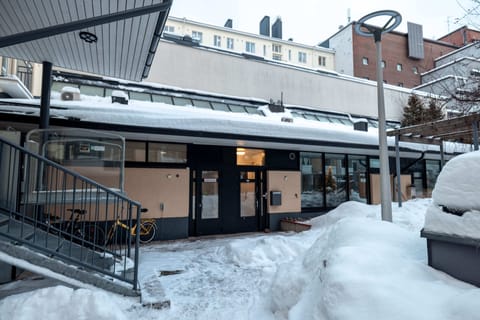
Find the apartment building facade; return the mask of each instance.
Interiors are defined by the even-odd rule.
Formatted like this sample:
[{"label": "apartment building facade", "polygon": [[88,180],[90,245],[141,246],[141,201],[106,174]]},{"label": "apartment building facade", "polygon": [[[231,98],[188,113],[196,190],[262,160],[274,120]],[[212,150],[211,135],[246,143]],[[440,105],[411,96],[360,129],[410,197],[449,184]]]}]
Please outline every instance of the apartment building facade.
[{"label": "apartment building facade", "polygon": [[[422,26],[417,24],[409,23],[409,32],[405,33],[393,31],[382,36],[382,67],[384,71],[384,82],[390,84],[402,87],[413,88],[421,83],[421,74],[435,67],[435,59],[459,48],[459,46],[451,43],[423,38]],[[357,77],[376,81],[376,48],[372,38],[361,36],[354,31],[356,22],[352,22],[319,45],[336,50],[335,71]]]},{"label": "apartment building facade", "polygon": [[[227,20],[226,26],[221,27],[193,21],[185,18],[178,18],[169,16],[165,26],[164,33],[190,37],[198,42],[202,45],[239,53],[244,53],[259,56],[265,58],[314,69],[321,69],[334,70],[335,62],[335,54],[334,50],[317,46],[315,45],[311,46],[281,39],[281,31],[272,32],[272,36],[265,30],[270,30],[267,17],[265,17],[259,29],[259,34],[248,33],[233,29],[231,20]],[[277,26],[282,22],[278,19],[273,23]]]}]

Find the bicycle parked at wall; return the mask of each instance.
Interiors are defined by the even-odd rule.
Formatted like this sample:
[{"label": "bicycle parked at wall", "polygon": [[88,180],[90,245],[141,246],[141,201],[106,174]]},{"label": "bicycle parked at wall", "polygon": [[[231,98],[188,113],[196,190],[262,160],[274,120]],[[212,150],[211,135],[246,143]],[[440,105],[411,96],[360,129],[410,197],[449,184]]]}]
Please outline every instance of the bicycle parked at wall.
[{"label": "bicycle parked at wall", "polygon": [[[140,243],[145,244],[150,242],[155,239],[157,228],[155,220],[156,219],[148,218],[145,219],[140,219],[140,224],[138,220],[137,220],[134,225],[130,226],[118,219],[113,223],[108,232],[104,243],[107,244],[114,242],[115,235],[119,232],[119,228],[126,230],[131,237],[132,241],[135,240],[138,231],[140,234]],[[142,208],[141,211],[143,214],[149,210],[146,208]]]},{"label": "bicycle parked at wall", "polygon": [[47,215],[45,218],[45,229],[52,233],[57,234],[68,240],[78,243],[94,244],[98,243],[95,237],[102,234],[103,230],[92,224],[84,221],[80,218],[86,214],[86,210],[74,208],[71,208],[66,210],[70,213],[70,217],[65,220],[58,216]]}]

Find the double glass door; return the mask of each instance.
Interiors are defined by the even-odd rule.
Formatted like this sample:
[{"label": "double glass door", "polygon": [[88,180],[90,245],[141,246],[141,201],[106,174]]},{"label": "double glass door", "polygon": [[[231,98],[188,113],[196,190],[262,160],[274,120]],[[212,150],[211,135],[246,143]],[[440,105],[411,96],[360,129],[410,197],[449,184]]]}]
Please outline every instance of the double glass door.
[{"label": "double glass door", "polygon": [[226,170],[223,172],[219,170],[197,170],[192,170],[192,191],[190,225],[190,235],[197,235],[232,233],[257,231],[265,227],[264,202],[263,194],[264,182],[264,173],[260,170]]}]

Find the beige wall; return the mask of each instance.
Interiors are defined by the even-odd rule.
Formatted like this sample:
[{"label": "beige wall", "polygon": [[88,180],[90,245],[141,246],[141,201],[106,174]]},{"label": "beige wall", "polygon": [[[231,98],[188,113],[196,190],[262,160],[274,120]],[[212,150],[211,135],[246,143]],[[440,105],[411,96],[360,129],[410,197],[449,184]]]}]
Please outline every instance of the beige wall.
[{"label": "beige wall", "polygon": [[268,195],[270,198],[270,191],[281,191],[282,195],[282,204],[279,206],[270,206],[270,199],[268,199],[268,213],[290,213],[301,212],[301,172],[297,171],[267,171],[268,191]]},{"label": "beige wall", "polygon": [[[370,174],[370,179],[371,201],[372,204],[381,204],[381,199],[380,174]],[[402,200],[403,201],[409,200],[411,197],[411,191],[410,193],[411,188],[409,186],[412,184],[411,179],[411,175],[401,175]],[[393,200],[397,202],[397,190],[391,189]],[[394,184],[394,180],[393,176],[390,176],[390,185],[393,186]],[[396,184],[396,178],[395,180],[395,186]]]},{"label": "beige wall", "polygon": [[189,201],[189,169],[171,169],[149,168],[125,168],[125,191],[127,196],[132,199],[141,203],[143,208],[148,208],[148,212],[143,215],[146,218],[161,218],[188,217]]}]

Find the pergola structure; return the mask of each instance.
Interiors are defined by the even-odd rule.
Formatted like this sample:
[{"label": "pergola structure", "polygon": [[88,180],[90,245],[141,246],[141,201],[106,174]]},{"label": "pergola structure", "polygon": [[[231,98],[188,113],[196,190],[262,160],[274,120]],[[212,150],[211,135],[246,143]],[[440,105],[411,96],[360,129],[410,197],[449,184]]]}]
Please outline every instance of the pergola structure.
[{"label": "pergola structure", "polygon": [[[479,131],[480,114],[472,114],[470,115],[454,118],[405,127],[393,130],[387,131],[387,136],[395,136],[396,156],[396,172],[400,172],[399,141],[435,145],[440,146],[441,168],[444,164],[444,141],[473,145],[475,150],[479,150]],[[400,182],[400,174],[397,174],[398,193],[399,204],[401,207]]]},{"label": "pergola structure", "polygon": [[16,1],[0,1],[0,56],[26,60],[43,64],[40,122],[40,128],[48,128],[52,65],[60,67],[84,72],[137,81],[147,77],[171,6],[172,0],[45,0],[40,1],[16,0]]}]

